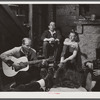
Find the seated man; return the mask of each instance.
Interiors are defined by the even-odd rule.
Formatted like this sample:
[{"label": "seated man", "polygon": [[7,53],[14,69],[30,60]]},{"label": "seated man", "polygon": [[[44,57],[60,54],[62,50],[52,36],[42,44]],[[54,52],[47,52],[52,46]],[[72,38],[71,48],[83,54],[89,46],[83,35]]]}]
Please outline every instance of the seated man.
[{"label": "seated man", "polygon": [[[0,55],[0,57],[4,63],[5,62],[9,67],[7,68],[11,67],[14,72],[15,69],[15,74],[18,70],[19,72],[18,71],[17,75],[14,76],[16,86],[21,85],[19,84],[24,84],[28,83],[32,80],[36,80],[40,79],[40,69],[36,63],[34,61],[38,60],[37,59],[36,52],[35,50],[31,48],[31,40],[28,38],[24,38],[22,41],[22,45],[18,47],[14,47],[14,48],[5,52]],[[24,57],[23,56],[27,58],[29,62],[31,61],[34,63],[30,64],[26,63],[28,62],[24,63],[26,62],[22,63],[21,61],[21,63],[17,63],[17,61],[13,61],[12,58],[13,57],[15,57],[17,59],[22,58],[20,57]],[[21,68],[25,68],[27,64],[28,66],[29,64],[29,69],[26,71],[19,71]],[[9,75],[11,72],[8,72]],[[44,63],[43,64],[46,62],[44,61],[43,61]],[[42,62],[41,60],[40,62]]]},{"label": "seated man", "polygon": [[41,79],[37,81],[33,81],[27,84],[22,84],[18,86],[14,89],[7,90],[10,91],[45,91],[53,86],[53,78],[54,72],[54,68],[50,67],[49,66],[48,73],[45,78]]},{"label": "seated man", "polygon": [[91,61],[88,61],[83,64],[86,66],[87,77],[86,80],[86,89],[89,91],[100,91],[100,63],[99,65],[100,61],[100,60],[95,60]]},{"label": "seated man", "polygon": [[57,30],[55,30],[55,22],[50,22],[49,26],[48,27],[49,29],[44,32],[41,38],[43,42],[43,54],[45,58],[48,58],[50,55],[49,56],[50,52],[50,50],[51,52],[53,47],[54,53],[54,60],[57,61],[57,56],[59,53],[59,48],[62,36],[61,38],[61,36],[60,32]]}]

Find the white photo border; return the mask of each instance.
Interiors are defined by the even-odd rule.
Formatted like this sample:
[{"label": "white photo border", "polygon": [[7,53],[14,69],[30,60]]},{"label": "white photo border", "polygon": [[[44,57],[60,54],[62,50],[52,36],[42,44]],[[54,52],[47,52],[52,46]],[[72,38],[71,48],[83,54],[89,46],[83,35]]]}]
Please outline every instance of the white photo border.
[{"label": "white photo border", "polygon": [[[1,100],[4,99],[6,100],[11,99],[17,99],[15,100],[19,99],[17,100],[28,99],[26,100],[30,99],[34,100],[35,99],[71,99],[69,100],[73,99],[71,100],[78,99],[82,100],[86,99],[84,100],[89,99],[95,99],[93,100],[98,99],[100,98],[100,92],[0,92],[0,98]],[[100,4],[100,1],[39,1],[41,2],[37,1],[0,1],[0,4]]]}]

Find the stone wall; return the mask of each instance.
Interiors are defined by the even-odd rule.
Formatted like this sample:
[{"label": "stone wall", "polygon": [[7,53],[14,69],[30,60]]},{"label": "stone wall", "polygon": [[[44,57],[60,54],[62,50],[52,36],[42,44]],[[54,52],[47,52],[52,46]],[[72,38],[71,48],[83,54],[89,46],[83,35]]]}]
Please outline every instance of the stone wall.
[{"label": "stone wall", "polygon": [[83,34],[79,34],[80,41],[79,45],[80,43],[81,54],[82,52],[81,58],[82,56],[82,61],[83,63],[88,60],[92,60],[96,59],[96,48],[99,47],[100,47],[100,27],[98,24],[97,26],[91,25],[84,25],[83,28]]}]

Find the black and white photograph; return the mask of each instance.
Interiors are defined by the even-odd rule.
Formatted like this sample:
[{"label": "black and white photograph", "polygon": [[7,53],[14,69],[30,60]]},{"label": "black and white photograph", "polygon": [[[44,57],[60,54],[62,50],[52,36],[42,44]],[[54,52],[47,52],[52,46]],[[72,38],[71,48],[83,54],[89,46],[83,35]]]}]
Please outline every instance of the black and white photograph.
[{"label": "black and white photograph", "polygon": [[5,4],[0,4],[0,92],[7,92],[8,94],[11,92],[27,92],[38,93],[36,92],[44,93],[59,94],[62,92],[66,93],[71,92],[87,93],[96,92],[100,93],[100,10],[100,4],[82,3],[67,3],[63,4],[57,3],[59,4],[53,3],[48,4],[32,3],[11,3],[9,2]]}]

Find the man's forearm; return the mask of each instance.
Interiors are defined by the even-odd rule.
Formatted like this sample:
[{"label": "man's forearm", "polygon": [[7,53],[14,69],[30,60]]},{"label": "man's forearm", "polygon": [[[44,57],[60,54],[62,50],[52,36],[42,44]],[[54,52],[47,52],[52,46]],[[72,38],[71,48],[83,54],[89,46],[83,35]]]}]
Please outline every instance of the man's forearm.
[{"label": "man's forearm", "polygon": [[14,63],[11,59],[11,58],[4,54],[1,54],[0,57],[2,60],[3,61],[7,64],[7,65],[12,66],[13,62]]},{"label": "man's forearm", "polygon": [[5,63],[7,60],[9,60],[9,56],[8,58],[5,54],[1,54],[0,57]]}]

